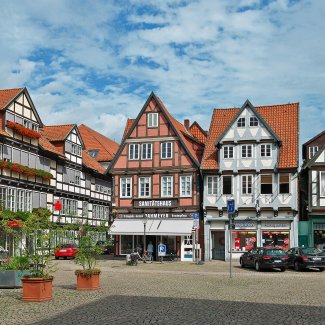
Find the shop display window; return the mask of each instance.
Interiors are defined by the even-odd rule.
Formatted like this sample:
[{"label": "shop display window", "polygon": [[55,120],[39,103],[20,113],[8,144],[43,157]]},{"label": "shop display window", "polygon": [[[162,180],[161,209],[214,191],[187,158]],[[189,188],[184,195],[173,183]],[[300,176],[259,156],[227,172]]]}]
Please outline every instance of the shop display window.
[{"label": "shop display window", "polygon": [[235,232],[232,232],[232,251],[247,251],[253,248],[256,248],[256,232],[237,231],[233,231]]},{"label": "shop display window", "polygon": [[121,255],[125,254],[129,254],[132,252],[133,246],[133,235],[121,235],[120,238],[120,253]]},{"label": "shop display window", "polygon": [[325,249],[323,248],[325,245],[325,229],[323,230],[314,230],[314,239],[315,247],[319,248],[320,249]]},{"label": "shop display window", "polygon": [[165,245],[166,245],[166,250],[167,254],[170,254],[171,252],[175,254],[176,252],[176,237],[174,236],[162,236],[162,238],[161,242]]},{"label": "shop display window", "polygon": [[290,236],[289,232],[279,231],[263,231],[262,234],[262,243],[263,247],[278,247],[286,251],[290,248]]}]

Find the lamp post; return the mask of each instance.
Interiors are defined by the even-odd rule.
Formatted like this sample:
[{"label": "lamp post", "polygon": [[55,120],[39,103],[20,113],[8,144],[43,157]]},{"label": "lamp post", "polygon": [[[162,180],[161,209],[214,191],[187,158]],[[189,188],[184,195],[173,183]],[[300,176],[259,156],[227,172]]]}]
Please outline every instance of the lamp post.
[{"label": "lamp post", "polygon": [[142,220],[144,227],[144,232],[143,242],[144,244],[143,253],[144,255],[144,251],[146,250],[146,230],[147,218],[144,216]]}]

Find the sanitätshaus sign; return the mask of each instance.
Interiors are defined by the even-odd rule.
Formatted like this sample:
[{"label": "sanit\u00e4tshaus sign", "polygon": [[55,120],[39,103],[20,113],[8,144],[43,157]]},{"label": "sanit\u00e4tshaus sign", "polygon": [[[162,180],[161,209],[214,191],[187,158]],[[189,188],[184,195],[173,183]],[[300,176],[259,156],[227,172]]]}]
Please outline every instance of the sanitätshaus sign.
[{"label": "sanit\u00e4tshaus sign", "polygon": [[181,219],[188,218],[192,218],[192,213],[145,213],[141,214],[131,213],[126,214],[120,213],[122,214],[117,214],[116,218],[119,219],[135,219],[140,218],[155,219],[174,218],[183,218]]},{"label": "sanit\u00e4tshaus sign", "polygon": [[173,199],[155,200],[144,200],[134,199],[133,202],[133,207],[138,208],[160,208],[158,207],[167,208],[173,208],[178,206],[178,201],[177,199]]}]

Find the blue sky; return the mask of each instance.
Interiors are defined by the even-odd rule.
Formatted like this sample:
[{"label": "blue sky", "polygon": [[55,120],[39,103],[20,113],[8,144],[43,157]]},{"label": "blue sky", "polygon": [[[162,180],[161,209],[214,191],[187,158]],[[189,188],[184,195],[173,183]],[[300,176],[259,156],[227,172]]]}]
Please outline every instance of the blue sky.
[{"label": "blue sky", "polygon": [[185,118],[196,120],[208,130],[213,107],[240,107],[248,98],[255,106],[300,102],[300,138],[301,144],[325,128],[325,41],[322,33],[325,29],[325,0],[265,0],[171,1],[145,0],[114,1],[38,0],[29,1],[3,0],[2,5],[2,18],[0,22],[0,88],[27,87],[44,123],[48,124],[85,123],[119,142],[128,116],[135,118],[152,90],[158,95],[172,114],[181,121]]}]

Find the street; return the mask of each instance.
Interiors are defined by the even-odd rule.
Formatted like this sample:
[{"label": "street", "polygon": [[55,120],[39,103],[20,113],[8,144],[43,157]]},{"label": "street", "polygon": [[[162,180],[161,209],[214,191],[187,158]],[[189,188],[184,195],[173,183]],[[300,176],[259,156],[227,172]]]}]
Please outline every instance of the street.
[{"label": "street", "polygon": [[135,266],[127,266],[123,260],[101,260],[98,265],[101,270],[101,289],[97,291],[75,291],[76,278],[73,271],[79,267],[72,261],[61,260],[56,262],[58,270],[54,273],[53,301],[43,303],[21,303],[21,289],[0,290],[0,325],[25,324],[145,324],[272,324],[325,324],[325,272],[312,271],[300,272],[289,270],[285,272],[275,271],[258,272],[248,269],[239,269],[238,262],[234,262],[233,279],[229,279],[229,263],[220,261],[207,262],[203,266],[190,263],[173,262],[146,264]]}]

